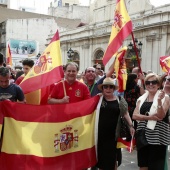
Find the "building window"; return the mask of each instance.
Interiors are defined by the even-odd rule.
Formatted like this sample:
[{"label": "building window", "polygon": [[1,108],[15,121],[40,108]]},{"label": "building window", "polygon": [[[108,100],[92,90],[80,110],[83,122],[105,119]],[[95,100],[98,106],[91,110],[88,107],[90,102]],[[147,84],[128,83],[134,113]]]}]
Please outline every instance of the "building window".
[{"label": "building window", "polygon": [[98,50],[98,52],[97,50],[94,56],[94,64],[101,64],[102,68],[102,70],[104,70],[104,66],[102,60],[104,53],[102,50]]},{"label": "building window", "polygon": [[65,6],[69,6],[69,3],[65,3]]}]

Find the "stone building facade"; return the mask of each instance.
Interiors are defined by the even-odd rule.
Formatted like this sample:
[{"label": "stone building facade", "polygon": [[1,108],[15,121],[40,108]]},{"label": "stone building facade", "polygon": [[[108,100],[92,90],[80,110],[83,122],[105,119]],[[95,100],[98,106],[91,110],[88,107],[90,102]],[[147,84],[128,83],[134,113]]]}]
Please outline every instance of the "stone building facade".
[{"label": "stone building facade", "polygon": [[[64,65],[67,61],[67,52],[69,48],[73,49],[75,53],[74,60],[79,64],[81,72],[87,67],[92,65],[96,63],[102,63],[102,57],[107,47],[109,40],[114,14],[116,4],[116,0],[96,0],[90,7],[90,24],[74,29],[60,32],[61,47],[62,51],[63,61]],[[138,40],[142,42],[141,66],[143,71],[151,70],[157,73],[162,73],[159,63],[159,56],[170,55],[170,4],[162,6],[156,8],[151,5],[148,0],[142,0],[144,1],[136,0],[127,0],[126,3],[127,9],[133,23],[133,32],[135,36]],[[131,35],[124,41],[124,45],[128,45],[132,40]],[[106,65],[105,69],[107,70],[111,62]]]}]

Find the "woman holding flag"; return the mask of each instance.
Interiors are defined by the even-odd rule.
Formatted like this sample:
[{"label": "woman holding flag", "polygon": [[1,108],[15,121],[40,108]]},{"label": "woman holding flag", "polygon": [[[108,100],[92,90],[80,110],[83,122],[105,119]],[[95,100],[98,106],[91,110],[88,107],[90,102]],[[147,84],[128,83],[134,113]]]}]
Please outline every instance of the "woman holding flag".
[{"label": "woman holding flag", "polygon": [[[96,136],[97,142],[97,155],[98,161],[96,166],[100,169],[103,170],[116,170],[117,168],[117,152],[116,145],[117,147],[116,134],[116,129],[118,121],[118,119],[120,115],[119,103],[118,98],[114,95],[114,91],[119,87],[116,84],[115,80],[109,77],[108,77],[104,79],[103,84],[98,85],[98,89],[102,91],[102,95],[101,95],[99,103],[97,107],[96,118],[96,129],[98,129],[98,132]],[[125,114],[124,112],[124,118],[127,120],[129,127],[131,135],[133,136],[135,131],[133,127],[131,119],[127,111]]]},{"label": "woman holding flag", "polygon": [[[146,76],[145,80],[145,84],[146,92],[138,99],[136,108],[135,109],[133,115],[133,119],[138,121],[137,127],[136,134],[143,132],[144,136],[140,139],[138,138],[142,136],[137,135],[138,137],[136,138],[137,142],[137,153],[138,165],[140,168],[140,170],[163,170],[165,165],[166,149],[169,144],[170,140],[169,126],[168,121],[168,110],[170,106],[170,100],[163,90],[159,90],[160,86],[160,79],[158,75],[154,73],[151,73]],[[145,144],[141,142],[145,139]],[[140,147],[139,145],[140,142]]]}]

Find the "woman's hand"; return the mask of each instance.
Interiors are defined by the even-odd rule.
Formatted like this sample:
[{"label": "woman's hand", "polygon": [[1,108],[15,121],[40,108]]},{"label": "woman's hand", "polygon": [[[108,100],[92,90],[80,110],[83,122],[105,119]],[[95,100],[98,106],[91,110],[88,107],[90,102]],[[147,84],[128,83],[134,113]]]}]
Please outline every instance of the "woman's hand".
[{"label": "woman's hand", "polygon": [[131,136],[134,136],[135,134],[135,130],[133,126],[129,126],[129,128]]},{"label": "woman's hand", "polygon": [[152,114],[154,115],[149,115],[148,117],[148,121],[149,120],[159,121],[163,119],[159,118],[157,114]]},{"label": "woman's hand", "polygon": [[158,105],[159,103],[161,104],[163,103],[160,103],[163,98],[165,97],[165,92],[162,90],[159,91],[158,100]]}]

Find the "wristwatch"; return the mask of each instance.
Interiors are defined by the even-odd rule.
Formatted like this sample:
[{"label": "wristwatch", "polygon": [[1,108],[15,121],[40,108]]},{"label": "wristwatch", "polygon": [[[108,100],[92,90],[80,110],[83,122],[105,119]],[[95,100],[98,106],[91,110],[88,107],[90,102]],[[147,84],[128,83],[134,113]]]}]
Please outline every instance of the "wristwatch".
[{"label": "wristwatch", "polygon": [[161,105],[156,106],[158,107],[159,110],[162,106],[163,105]]}]

